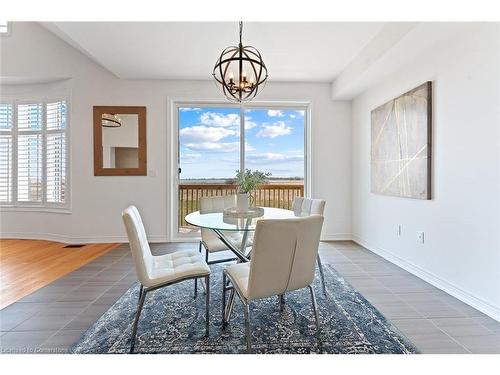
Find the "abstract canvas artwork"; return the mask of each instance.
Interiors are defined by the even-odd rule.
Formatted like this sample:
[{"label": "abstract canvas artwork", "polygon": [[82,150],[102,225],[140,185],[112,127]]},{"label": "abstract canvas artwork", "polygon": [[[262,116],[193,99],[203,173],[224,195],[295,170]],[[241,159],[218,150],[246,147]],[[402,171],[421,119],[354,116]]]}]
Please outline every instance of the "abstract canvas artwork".
[{"label": "abstract canvas artwork", "polygon": [[432,82],[427,82],[422,85],[378,107],[371,112],[371,189],[372,193],[427,200],[431,198],[431,145],[432,123]]}]

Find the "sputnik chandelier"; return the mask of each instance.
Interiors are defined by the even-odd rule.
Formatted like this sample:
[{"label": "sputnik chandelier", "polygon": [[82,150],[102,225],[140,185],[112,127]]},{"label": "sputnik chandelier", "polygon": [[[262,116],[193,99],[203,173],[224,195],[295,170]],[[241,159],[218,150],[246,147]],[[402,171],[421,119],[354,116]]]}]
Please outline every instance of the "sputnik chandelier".
[{"label": "sputnik chandelier", "polygon": [[242,102],[252,100],[264,87],[268,76],[267,69],[260,53],[257,49],[251,46],[243,46],[242,41],[242,35],[243,23],[239,21],[239,42],[238,46],[230,46],[223,50],[213,69],[213,76],[224,95],[231,101]]}]

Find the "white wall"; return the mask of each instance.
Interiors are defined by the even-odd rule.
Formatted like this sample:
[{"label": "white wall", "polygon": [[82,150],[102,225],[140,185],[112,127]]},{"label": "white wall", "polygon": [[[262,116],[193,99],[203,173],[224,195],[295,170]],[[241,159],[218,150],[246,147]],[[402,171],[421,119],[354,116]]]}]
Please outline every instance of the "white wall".
[{"label": "white wall", "polygon": [[[59,84],[71,89],[71,134],[72,214],[37,212],[13,212],[2,209],[0,216],[1,237],[50,238],[69,242],[110,241],[125,241],[125,235],[120,216],[121,210],[133,202],[141,210],[150,240],[155,241],[169,240],[167,230],[168,211],[167,202],[172,185],[172,178],[166,174],[170,151],[168,136],[172,125],[167,116],[167,103],[169,98],[193,99],[221,99],[221,95],[211,81],[122,80],[118,79],[36,23],[14,23],[10,36],[0,38],[1,57],[0,66],[2,77],[17,77],[22,81],[38,81],[48,78],[72,78]],[[350,214],[350,102],[331,102],[328,84],[275,83],[270,82],[260,96],[259,100],[311,101],[312,105],[312,196],[326,199],[327,203],[323,233],[324,239],[349,238],[351,221]],[[93,105],[147,105],[148,170],[156,172],[143,177],[93,177],[92,130],[92,109]],[[4,86],[0,87],[1,92],[30,89]]]},{"label": "white wall", "polygon": [[[482,24],[452,37],[441,44],[431,48],[419,58],[406,65],[403,70],[380,78],[379,83],[352,101],[352,224],[353,236],[356,241],[461,299],[500,320],[500,141],[500,94],[499,28],[497,24]],[[433,127],[432,200],[424,201],[383,196],[370,193],[370,110],[428,80],[433,81]],[[416,231],[425,231],[425,245],[417,243]],[[402,237],[396,237],[396,224],[402,224]]]}]

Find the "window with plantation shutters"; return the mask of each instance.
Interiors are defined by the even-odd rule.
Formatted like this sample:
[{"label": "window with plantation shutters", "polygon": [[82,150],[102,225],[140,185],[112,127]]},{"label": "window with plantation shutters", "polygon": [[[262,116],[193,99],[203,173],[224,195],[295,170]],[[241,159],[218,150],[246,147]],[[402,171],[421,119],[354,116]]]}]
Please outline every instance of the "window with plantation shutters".
[{"label": "window with plantation shutters", "polygon": [[12,158],[13,156],[12,143],[13,111],[12,104],[0,104],[0,202],[12,202],[12,190],[13,186],[12,179]]},{"label": "window with plantation shutters", "polygon": [[46,180],[47,202],[56,203],[64,203],[65,199],[66,161],[66,103],[62,101],[58,102],[47,103],[46,115],[47,119],[46,142]]},{"label": "window with plantation shutters", "polygon": [[9,32],[9,23],[6,21],[0,21],[0,34],[8,34]]},{"label": "window with plantation shutters", "polygon": [[17,202],[34,202],[38,203],[42,202],[42,124],[43,110],[42,104],[21,104],[17,106]]},{"label": "window with plantation shutters", "polygon": [[24,102],[0,103],[0,204],[15,207],[46,207],[50,208],[67,207],[68,194],[67,167],[67,104],[65,100],[56,100],[40,102]]}]

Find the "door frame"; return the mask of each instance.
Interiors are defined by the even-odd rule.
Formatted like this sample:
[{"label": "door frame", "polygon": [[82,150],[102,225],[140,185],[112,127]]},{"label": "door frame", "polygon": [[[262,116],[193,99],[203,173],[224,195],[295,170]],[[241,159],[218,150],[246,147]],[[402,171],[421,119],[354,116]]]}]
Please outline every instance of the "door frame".
[{"label": "door frame", "polygon": [[[179,147],[180,145],[178,119],[179,107],[207,106],[217,108],[236,108],[240,110],[240,132],[244,135],[244,118],[241,114],[246,109],[260,109],[264,108],[277,109],[289,109],[304,110],[304,119],[305,123],[304,136],[304,195],[309,198],[312,190],[312,154],[311,150],[312,128],[312,103],[309,101],[291,101],[287,100],[273,101],[254,101],[241,105],[218,99],[167,98],[167,136],[168,138],[166,143],[170,150],[167,151],[167,172],[166,176],[167,198],[167,237],[171,242],[175,242],[196,241],[200,238],[199,234],[178,233],[178,197],[179,175],[178,171],[179,165]],[[240,137],[240,167],[243,171],[245,167],[245,157],[244,147],[245,137]]]}]

